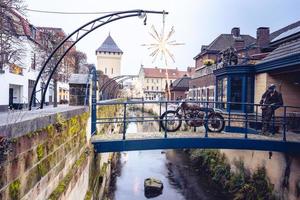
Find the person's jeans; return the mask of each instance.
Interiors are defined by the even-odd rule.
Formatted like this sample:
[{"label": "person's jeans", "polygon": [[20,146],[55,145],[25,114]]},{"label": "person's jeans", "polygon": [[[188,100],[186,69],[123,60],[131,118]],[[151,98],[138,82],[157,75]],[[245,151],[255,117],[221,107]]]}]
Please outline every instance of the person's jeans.
[{"label": "person's jeans", "polygon": [[272,117],[274,114],[274,109],[273,109],[270,107],[265,107],[267,108],[263,108],[262,111],[262,130],[263,134],[265,132],[269,132],[270,128],[270,124]]}]

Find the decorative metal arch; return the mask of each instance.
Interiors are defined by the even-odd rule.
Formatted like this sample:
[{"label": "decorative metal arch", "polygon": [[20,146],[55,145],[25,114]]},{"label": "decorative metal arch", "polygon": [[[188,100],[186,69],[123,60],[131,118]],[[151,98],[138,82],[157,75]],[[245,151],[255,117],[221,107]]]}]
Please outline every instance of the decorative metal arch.
[{"label": "decorative metal arch", "polygon": [[[104,93],[104,92],[112,83],[122,81],[137,77],[139,76],[131,75],[120,75],[122,76],[118,76],[114,77],[103,84],[99,90],[99,94],[100,92]],[[121,80],[118,79],[123,79]]]},{"label": "decorative metal arch", "polygon": [[119,79],[126,78],[128,79],[137,77],[139,76],[133,75],[119,75],[121,76],[117,76],[112,78],[107,81],[100,87],[99,92],[101,92],[103,90],[109,85],[113,82],[118,80]]},{"label": "decorative metal arch", "polygon": [[[147,18],[146,14],[168,14],[168,12],[162,11],[135,10],[117,12],[100,17],[93,20],[80,27],[73,32],[64,39],[60,43],[51,53],[42,67],[38,75],[34,85],[29,104],[29,110],[33,109],[32,108],[33,101],[37,92],[36,91],[36,87],[42,76],[47,80],[45,86],[40,90],[42,94],[41,93],[41,98],[40,109],[42,109],[44,104],[45,100],[46,93],[50,82],[58,66],[66,55],[72,48],[78,42],[87,35],[96,29],[106,24],[125,18],[134,17],[138,16],[139,17],[145,18],[145,22]],[[49,63],[52,58],[57,52],[62,52],[61,57],[60,55],[54,66]],[[70,40],[72,36],[76,36],[75,41],[66,49],[63,48],[63,45]]]},{"label": "decorative metal arch", "polygon": [[121,85],[122,81],[118,82],[117,83],[117,84],[113,86],[112,90],[107,93],[107,95],[108,99],[112,99],[116,97],[115,96],[116,92],[118,92]]}]

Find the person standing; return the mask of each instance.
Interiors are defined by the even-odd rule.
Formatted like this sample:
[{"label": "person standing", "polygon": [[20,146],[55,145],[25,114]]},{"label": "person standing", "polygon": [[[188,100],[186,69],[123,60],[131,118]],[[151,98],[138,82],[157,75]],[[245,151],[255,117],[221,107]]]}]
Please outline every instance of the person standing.
[{"label": "person standing", "polygon": [[271,120],[274,115],[276,109],[277,109],[284,104],[283,103],[282,94],[276,90],[276,86],[273,84],[271,84],[263,95],[260,102],[262,111],[262,134],[269,135],[270,123]]}]

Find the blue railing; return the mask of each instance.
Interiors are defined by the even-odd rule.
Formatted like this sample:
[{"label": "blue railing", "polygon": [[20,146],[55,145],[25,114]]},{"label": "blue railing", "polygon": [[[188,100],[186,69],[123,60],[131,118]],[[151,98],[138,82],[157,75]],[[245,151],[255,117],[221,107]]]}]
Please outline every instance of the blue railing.
[{"label": "blue railing", "polygon": [[[261,107],[263,105],[251,103],[227,102],[203,101],[189,100],[188,102],[197,104],[204,108],[205,113],[204,118],[200,118],[194,117],[193,120],[203,120],[205,127],[211,122],[208,118],[208,113],[211,108],[220,113],[224,117],[225,125],[224,131],[232,133],[236,132],[244,134],[244,138],[247,139],[249,134],[257,134],[261,133],[261,126],[264,125],[262,120]],[[124,101],[114,101],[96,102],[97,108],[102,106],[117,105],[121,106],[123,110],[122,115],[102,118],[97,117],[95,123],[96,124],[114,124],[118,123],[123,125],[122,135],[122,139],[126,141],[126,127],[129,122],[139,122],[144,123],[153,122],[157,122],[160,132],[162,131],[161,122],[166,122],[174,120],[162,119],[160,117],[165,110],[174,110],[183,101],[149,101],[128,99]],[[298,130],[300,133],[300,107],[290,106],[285,105],[279,107],[270,121],[268,121],[269,126],[269,130],[272,134],[270,136],[282,134],[281,141],[287,141],[287,133],[294,134],[297,136]],[[245,107],[245,112],[233,111],[232,110],[226,111],[219,108],[225,105],[227,106],[235,106],[241,104],[241,107]],[[132,117],[128,116],[128,109],[129,110],[139,109],[141,115]],[[205,138],[209,137],[209,132],[207,128],[204,128]],[[168,132],[166,128],[164,131],[164,138],[168,138]],[[149,112],[153,115],[145,115],[146,112]],[[196,127],[194,129],[189,131],[196,131]]]}]

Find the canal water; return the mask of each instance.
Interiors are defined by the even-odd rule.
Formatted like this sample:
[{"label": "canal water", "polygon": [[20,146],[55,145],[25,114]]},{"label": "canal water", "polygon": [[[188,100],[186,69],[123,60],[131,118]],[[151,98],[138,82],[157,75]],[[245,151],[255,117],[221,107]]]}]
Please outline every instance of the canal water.
[{"label": "canal water", "polygon": [[[144,179],[151,177],[161,180],[163,182],[164,186],[162,194],[150,199],[165,200],[227,200],[218,187],[208,180],[206,176],[195,170],[191,167],[183,152],[179,151],[171,150],[166,151],[162,150],[153,150],[149,151],[133,151],[120,153],[120,158],[118,166],[117,175],[115,179],[111,198],[115,200],[140,200],[147,199],[144,195]],[[134,123],[129,123],[127,130],[128,133],[133,133],[142,131],[147,133],[146,129],[153,131],[157,128],[157,124],[150,123],[146,124]]]}]

